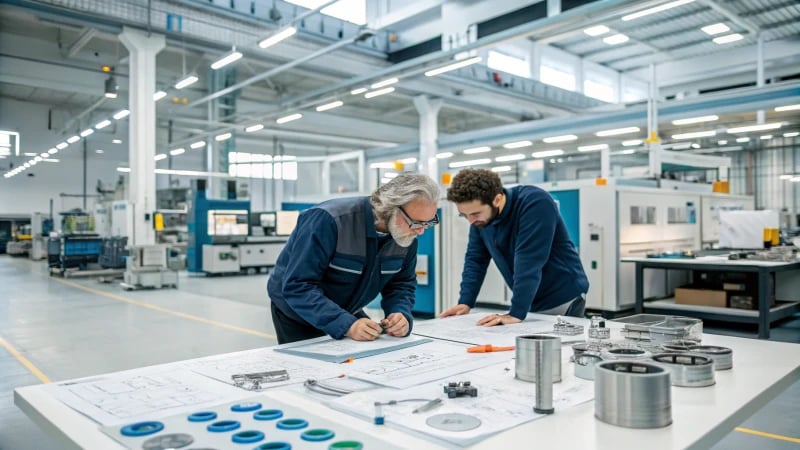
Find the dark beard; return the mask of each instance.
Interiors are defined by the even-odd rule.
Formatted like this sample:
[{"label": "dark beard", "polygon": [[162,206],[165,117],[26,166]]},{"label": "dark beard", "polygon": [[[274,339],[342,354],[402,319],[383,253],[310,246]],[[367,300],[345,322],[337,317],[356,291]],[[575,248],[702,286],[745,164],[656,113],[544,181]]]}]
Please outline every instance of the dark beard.
[{"label": "dark beard", "polygon": [[491,214],[489,218],[485,223],[479,224],[473,224],[477,227],[480,228],[484,228],[489,225],[490,225],[493,220],[499,215],[499,207],[493,206],[492,205],[492,210]]}]

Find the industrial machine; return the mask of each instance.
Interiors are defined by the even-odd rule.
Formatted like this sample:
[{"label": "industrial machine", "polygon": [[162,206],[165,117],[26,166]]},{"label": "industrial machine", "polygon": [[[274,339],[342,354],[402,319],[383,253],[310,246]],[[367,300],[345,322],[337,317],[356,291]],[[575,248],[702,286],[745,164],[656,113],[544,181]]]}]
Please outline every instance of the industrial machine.
[{"label": "industrial machine", "polygon": [[15,256],[28,256],[31,249],[31,241],[32,237],[30,223],[19,227],[12,240],[7,243],[6,251],[8,255]]},{"label": "industrial machine", "polygon": [[101,252],[102,240],[94,231],[94,217],[80,210],[74,210],[60,213],[62,217],[61,233],[56,237],[50,237],[47,245],[48,263],[51,273],[55,272],[63,275],[66,270],[71,268],[86,269],[89,264],[97,263]]},{"label": "industrial machine", "polygon": [[31,236],[32,234],[31,244],[30,259],[35,260],[47,259],[47,243],[50,233],[53,229],[53,222],[52,217],[39,213],[33,213],[31,217]]},{"label": "industrial machine", "polygon": [[156,244],[156,245],[135,246],[129,248],[129,255],[126,259],[126,269],[123,276],[123,281],[120,285],[126,290],[131,290],[149,288],[177,287],[178,281],[178,273],[168,267],[168,246]]}]

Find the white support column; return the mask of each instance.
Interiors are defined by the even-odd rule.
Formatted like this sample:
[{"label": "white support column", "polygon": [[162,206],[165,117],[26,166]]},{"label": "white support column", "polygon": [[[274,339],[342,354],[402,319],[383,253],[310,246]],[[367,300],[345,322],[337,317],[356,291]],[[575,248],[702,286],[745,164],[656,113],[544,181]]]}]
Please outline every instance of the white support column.
[{"label": "white support column", "polygon": [[[757,36],[757,59],[756,63],[757,67],[757,87],[763,87],[765,82],[764,77],[764,40],[763,33],[759,32]],[[757,124],[765,124],[765,114],[764,110],[757,110]]]},{"label": "white support column", "polygon": [[436,155],[438,148],[437,142],[438,136],[438,113],[442,105],[442,99],[436,99],[432,100],[425,95],[415,97],[413,101],[419,115],[419,137],[420,147],[418,163],[420,173],[426,174],[438,182],[438,162]]},{"label": "white support column", "polygon": [[153,227],[153,214],[156,208],[155,152],[156,148],[156,107],[153,97],[156,85],[156,55],[165,47],[165,39],[163,35],[156,35],[135,29],[124,27],[119,37],[129,52],[130,67],[129,86],[129,140],[130,185],[129,198],[133,212],[133,230],[129,230],[130,244],[137,246],[155,244],[155,233]]},{"label": "white support column", "polygon": [[610,161],[610,148],[606,148],[601,151],[600,157],[601,159],[601,172],[600,177],[607,179],[611,176]]},{"label": "white support column", "polygon": [[658,135],[658,112],[657,108],[658,98],[658,88],[655,64],[650,64],[650,86],[648,100],[648,137],[646,141],[649,151],[649,163],[651,175],[657,179],[661,177],[661,152],[662,150],[661,141]]}]

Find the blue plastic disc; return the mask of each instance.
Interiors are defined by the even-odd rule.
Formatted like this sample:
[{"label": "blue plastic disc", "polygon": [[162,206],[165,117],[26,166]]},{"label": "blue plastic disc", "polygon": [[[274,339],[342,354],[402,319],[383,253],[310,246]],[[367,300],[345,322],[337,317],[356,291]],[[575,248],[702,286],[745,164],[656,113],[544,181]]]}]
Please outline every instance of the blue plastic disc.
[{"label": "blue plastic disc", "polygon": [[300,437],[304,440],[312,442],[319,442],[331,439],[335,436],[334,432],[326,429],[314,429],[303,432]]},{"label": "blue plastic disc", "polygon": [[162,422],[154,421],[147,421],[132,424],[125,426],[120,429],[121,434],[125,436],[135,437],[138,436],[144,436],[156,433],[164,429],[164,425]]},{"label": "blue plastic disc", "polygon": [[255,402],[249,402],[245,403],[242,403],[231,406],[231,411],[236,412],[248,412],[257,410],[261,408],[261,403]]},{"label": "blue plastic disc", "polygon": [[211,432],[225,432],[234,430],[240,428],[241,425],[240,422],[232,420],[222,420],[224,421],[219,421],[208,425],[207,430]]},{"label": "blue plastic disc", "polygon": [[263,440],[265,436],[263,432],[254,430],[244,431],[238,432],[232,436],[232,441],[235,443],[254,443]]},{"label": "blue plastic disc", "polygon": [[284,442],[269,442],[260,445],[253,450],[291,450],[292,447],[291,444]]},{"label": "blue plastic disc", "polygon": [[254,413],[253,417],[255,420],[259,420],[263,421],[268,420],[274,420],[283,417],[283,413],[282,410],[274,409],[264,409],[266,410],[261,410]]},{"label": "blue plastic disc", "polygon": [[285,430],[295,430],[305,428],[308,426],[308,421],[301,419],[285,419],[277,422],[277,428]]},{"label": "blue plastic disc", "polygon": [[193,422],[201,422],[213,420],[217,418],[217,413],[212,411],[204,411],[200,412],[194,413],[188,416],[188,421]]}]

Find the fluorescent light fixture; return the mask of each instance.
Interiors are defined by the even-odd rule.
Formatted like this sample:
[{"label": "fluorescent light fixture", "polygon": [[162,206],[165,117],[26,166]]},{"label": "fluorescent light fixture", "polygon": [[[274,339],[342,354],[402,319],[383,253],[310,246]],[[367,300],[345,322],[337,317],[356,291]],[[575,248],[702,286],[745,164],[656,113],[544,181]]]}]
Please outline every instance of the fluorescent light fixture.
[{"label": "fluorescent light fixture", "polygon": [[303,115],[299,113],[294,113],[296,114],[293,114],[276,119],[276,123],[279,124],[284,124],[293,121],[301,119]]},{"label": "fluorescent light fixture", "polygon": [[296,34],[297,30],[294,26],[290,26],[270,36],[259,42],[259,47],[263,49],[274,45]]},{"label": "fluorescent light fixture", "polygon": [[609,45],[617,45],[628,41],[629,37],[626,35],[619,33],[614,35],[613,35],[603,38],[603,42]]},{"label": "fluorescent light fixture", "polygon": [[101,149],[97,149],[94,151],[98,154],[103,154],[104,152],[105,151]]},{"label": "fluorescent light fixture", "polygon": [[329,110],[340,107],[344,104],[343,101],[337,101],[339,100],[324,104],[316,107],[316,112],[321,112]]},{"label": "fluorescent light fixture", "polygon": [[170,155],[175,156],[185,153],[185,148],[178,148],[170,151]]},{"label": "fluorescent light fixture", "polygon": [[728,133],[745,133],[750,132],[772,130],[777,129],[781,127],[783,123],[777,122],[779,123],[772,123],[755,125],[739,127],[729,128],[725,131]]},{"label": "fluorescent light fixture", "polygon": [[512,166],[505,165],[507,166],[497,166],[490,169],[491,171],[496,173],[512,171],[513,170]]},{"label": "fluorescent light fixture", "polygon": [[118,139],[113,139],[112,142],[114,144],[122,144],[122,140]]},{"label": "fluorescent light fixture", "polygon": [[25,163],[24,163],[23,167],[27,169],[28,168],[32,165],[28,162],[27,162]]},{"label": "fluorescent light fixture", "polygon": [[124,110],[119,111],[112,116],[115,120],[119,120],[126,117],[130,114],[130,111],[126,109],[122,109]]},{"label": "fluorescent light fixture", "polygon": [[94,131],[92,128],[88,128],[90,129],[83,130],[80,134],[81,137],[86,137],[94,133]]},{"label": "fluorescent light fixture", "polygon": [[48,154],[52,155],[58,153],[59,150],[58,149],[54,147],[55,148],[51,148],[48,150]]},{"label": "fluorescent light fixture", "polygon": [[206,142],[204,141],[198,141],[191,144],[190,143],[190,148],[195,149],[204,147],[206,144]]},{"label": "fluorescent light fixture", "polygon": [[677,0],[654,7],[650,8],[627,15],[622,17],[622,21],[628,21],[636,19],[653,14],[664,11],[686,4],[693,2],[695,0]]},{"label": "fluorescent light fixture", "polygon": [[[32,166],[36,165],[38,162],[38,160],[36,160],[35,158],[28,161],[28,163]],[[39,159],[40,161],[41,159],[41,158]]]},{"label": "fluorescent light fixture", "polygon": [[350,91],[351,95],[358,95],[366,92],[370,89],[363,87],[361,88],[357,88]]},{"label": "fluorescent light fixture", "polygon": [[763,140],[767,140],[772,139],[773,136],[771,135],[763,135],[759,137],[761,138],[759,139]]},{"label": "fluorescent light fixture", "polygon": [[465,59],[434,69],[424,72],[425,76],[430,77],[438,75],[465,67],[478,63],[483,59],[479,56],[469,58]]},{"label": "fluorescent light fixture", "polygon": [[750,138],[748,137],[740,137],[742,138],[737,138],[736,141],[738,143],[745,143],[750,141]]},{"label": "fluorescent light fixture", "polygon": [[167,95],[166,91],[160,90],[153,94],[153,99],[154,101],[158,101],[166,97]]},{"label": "fluorescent light fixture", "polygon": [[34,159],[34,161],[38,162],[42,161],[43,158],[42,157],[37,155]]},{"label": "fluorescent light fixture", "polygon": [[408,158],[400,159],[399,162],[405,164],[412,164],[417,162],[417,158],[415,157],[410,157]]},{"label": "fluorescent light fixture", "polygon": [[706,115],[708,116],[703,116],[684,119],[673,120],[672,123],[674,125],[683,125],[699,123],[712,121],[716,121],[720,118],[716,115]]},{"label": "fluorescent light fixture", "polygon": [[800,182],[800,176],[795,176],[790,179],[793,182]]},{"label": "fluorescent light fixture", "polygon": [[59,159],[49,158],[45,158],[41,161],[51,163],[57,163],[61,161]]},{"label": "fluorescent light fixture", "polygon": [[793,178],[794,175],[790,174],[784,174],[779,176],[779,179],[784,180],[788,180],[792,178]]},{"label": "fluorescent light fixture", "polygon": [[672,139],[678,139],[676,140],[685,139],[693,139],[698,138],[716,136],[716,130],[710,130],[706,131],[695,132],[676,134],[671,136]]},{"label": "fluorescent light fixture", "polygon": [[47,158],[49,157],[49,153],[45,152],[44,152],[39,155],[40,156],[43,158]]},{"label": "fluorescent light fixture", "polygon": [[370,88],[372,89],[376,89],[388,86],[397,83],[400,79],[395,77],[394,78],[390,78],[373,84],[371,84]]},{"label": "fluorescent light fixture", "polygon": [[575,135],[570,134],[568,135],[564,135],[552,137],[548,137],[543,139],[543,142],[548,143],[555,143],[573,141],[578,139],[579,138]]},{"label": "fluorescent light fixture", "polygon": [[261,124],[255,124],[245,128],[244,132],[250,133],[258,131],[263,129],[265,125]]},{"label": "fluorescent light fixture", "polygon": [[610,32],[609,28],[603,25],[597,25],[585,29],[582,31],[586,34],[593,37],[601,35],[607,33],[609,30]]},{"label": "fluorescent light fixture", "polygon": [[392,169],[396,168],[394,162],[379,162],[375,163],[371,163],[370,166],[371,169]]},{"label": "fluorescent light fixture", "polygon": [[37,154],[34,152],[24,152],[23,155],[26,156],[31,157],[35,157]]},{"label": "fluorescent light fixture", "polygon": [[242,58],[243,54],[233,49],[233,50],[218,60],[211,64],[211,69],[217,70],[234,62]]},{"label": "fluorescent light fixture", "polygon": [[131,171],[131,169],[127,167],[117,167],[116,171],[123,173],[127,173]]},{"label": "fluorescent light fixture", "polygon": [[800,104],[796,104],[792,105],[788,105],[774,108],[777,113],[778,112],[791,111],[796,110],[800,110]]},{"label": "fluorescent light fixture", "polygon": [[637,151],[633,149],[624,149],[626,150],[622,150],[617,154],[624,155],[633,154]]},{"label": "fluorescent light fixture", "polygon": [[742,35],[738,33],[734,33],[727,35],[718,37],[713,39],[713,42],[720,45],[738,41],[743,39]]},{"label": "fluorescent light fixture", "polygon": [[620,143],[624,146],[636,146],[641,145],[643,141],[639,139],[634,139],[636,140],[630,140],[622,141],[622,143]]},{"label": "fluorescent light fixture", "polygon": [[73,136],[72,136],[67,139],[67,143],[72,144],[79,141],[80,139],[80,137],[76,135],[75,135]]},{"label": "fluorescent light fixture", "polygon": [[491,147],[487,146],[483,146],[479,147],[471,148],[463,150],[464,155],[465,154],[474,154],[485,153],[491,151]]},{"label": "fluorescent light fixture", "polygon": [[507,149],[514,149],[527,147],[532,145],[532,142],[528,140],[524,140],[522,141],[511,142],[509,143],[503,144],[503,147]]},{"label": "fluorescent light fixture", "polygon": [[68,147],[69,144],[65,142],[62,142],[58,144],[57,143],[56,147],[58,150],[62,150],[67,147]]},{"label": "fluorescent light fixture", "polygon": [[102,129],[110,125],[111,123],[111,121],[106,119],[96,124],[95,127],[98,130]]},{"label": "fluorescent light fixture", "polygon": [[520,160],[525,159],[526,156],[523,154],[511,154],[513,155],[508,155],[500,156],[495,158],[495,162],[505,162],[516,161]]},{"label": "fluorescent light fixture", "polygon": [[444,159],[451,158],[455,154],[451,152],[444,152],[436,155],[436,158],[439,159]]},{"label": "fluorescent light fixture", "polygon": [[449,163],[449,168],[458,168],[471,166],[488,164],[492,162],[492,160],[488,158],[479,159],[471,160],[456,162]]},{"label": "fluorescent light fixture", "polygon": [[231,138],[232,137],[232,133],[228,132],[227,133],[223,133],[216,136],[215,137],[214,139],[217,141],[223,141]]},{"label": "fluorescent light fixture", "polygon": [[386,171],[388,172],[384,172],[383,176],[386,178],[391,179],[396,178],[398,175],[398,173],[394,172],[390,172]]},{"label": "fluorescent light fixture", "polygon": [[199,79],[196,75],[192,74],[189,74],[175,84],[174,87],[179,90],[187,87],[197,82]]},{"label": "fluorescent light fixture", "polygon": [[162,153],[160,154],[156,154],[154,157],[155,161],[159,161],[167,158],[167,155]]},{"label": "fluorescent light fixture", "polygon": [[578,147],[578,151],[582,152],[597,151],[601,150],[608,149],[608,145],[606,144],[595,144],[591,145],[581,146]]},{"label": "fluorescent light fixture", "polygon": [[559,156],[564,154],[564,151],[561,149],[552,149],[554,150],[549,150],[536,152],[532,153],[531,157],[538,158],[543,158],[555,156]]},{"label": "fluorescent light fixture", "polygon": [[720,145],[725,145],[729,142],[726,140],[718,140],[717,144]]},{"label": "fluorescent light fixture", "polygon": [[599,137],[603,137],[619,135],[626,134],[635,133],[640,131],[640,127],[625,127],[623,128],[613,129],[601,131],[594,133]]},{"label": "fluorescent light fixture", "polygon": [[387,94],[391,93],[395,91],[395,87],[389,87],[381,89],[374,91],[368,92],[363,96],[367,99]]},{"label": "fluorescent light fixture", "polygon": [[695,149],[699,149],[700,147],[700,145],[696,143],[692,143],[691,146],[691,148]]},{"label": "fluorescent light fixture", "polygon": [[730,29],[726,24],[722,23],[718,23],[706,26],[705,26],[700,29],[708,35],[714,35],[726,32],[730,30]]},{"label": "fluorescent light fixture", "polygon": [[800,135],[800,132],[789,132],[783,134],[783,137],[795,137],[799,135]]}]

